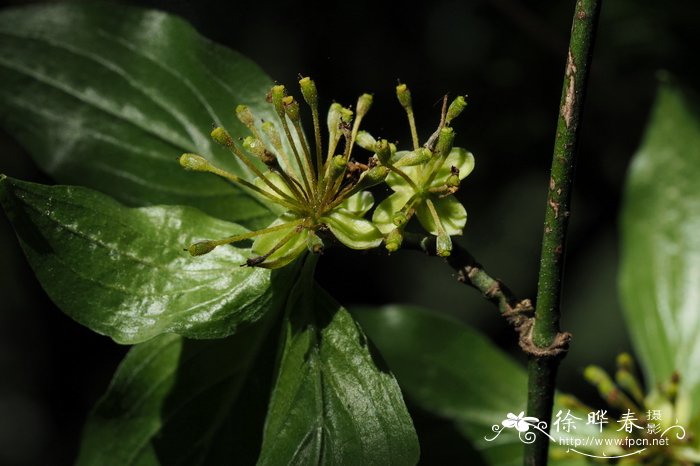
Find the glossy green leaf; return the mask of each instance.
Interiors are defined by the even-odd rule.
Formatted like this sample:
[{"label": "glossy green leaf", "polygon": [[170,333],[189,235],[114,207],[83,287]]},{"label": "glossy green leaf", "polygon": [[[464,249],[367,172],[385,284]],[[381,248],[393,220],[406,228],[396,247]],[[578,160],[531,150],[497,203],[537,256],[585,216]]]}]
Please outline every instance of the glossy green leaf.
[{"label": "glossy green leaf", "polygon": [[251,401],[257,391],[265,404],[268,386],[265,380],[250,374],[261,362],[254,360],[266,335],[271,319],[266,319],[225,339],[209,340],[189,340],[177,335],[162,335],[132,348],[117,370],[107,392],[94,409],[85,426],[77,466],[121,466],[126,464],[144,466],[253,464],[258,454],[262,421],[254,409],[260,405]]},{"label": "glossy green leaf", "polygon": [[[370,465],[381,464],[412,465],[418,461],[418,441],[398,386],[392,374],[377,360],[364,334],[347,311],[309,280],[297,283],[289,298],[283,332],[283,345],[279,370],[266,421],[262,451],[258,465]],[[307,269],[311,267],[315,257],[307,258]]]},{"label": "glossy green leaf", "polygon": [[223,337],[234,332],[240,323],[254,321],[277,304],[289,287],[281,276],[262,269],[239,267],[246,259],[242,251],[229,246],[220,247],[205,256],[192,257],[182,249],[197,240],[221,238],[246,231],[238,225],[213,218],[189,207],[162,207],[126,208],[107,196],[85,188],[39,185],[3,177],[0,181],[0,200],[14,227],[23,249],[41,284],[55,303],[72,318],[92,329],[123,343],[141,342],[161,333],[174,332],[197,338]]},{"label": "glossy green leaf", "polygon": [[[484,439],[493,436],[492,426],[499,425],[508,413],[518,414],[526,409],[527,379],[523,368],[479,333],[462,323],[436,312],[409,306],[388,306],[381,308],[361,308],[353,310],[353,314],[379,349],[407,397],[423,409],[455,422],[456,427],[468,438],[489,464],[500,466],[521,465],[523,446],[515,433],[505,432],[492,442]],[[583,459],[571,454],[563,454],[563,459],[549,462],[553,464],[586,464]]]},{"label": "glossy green leaf", "polygon": [[267,205],[210,174],[185,172],[176,161],[182,152],[200,153],[219,166],[240,173],[245,172],[230,153],[213,142],[209,136],[212,124],[225,127],[236,137],[248,134],[234,114],[235,105],[248,104],[257,117],[275,121],[270,106],[264,103],[265,94],[272,84],[271,80],[251,61],[202,37],[190,26],[179,18],[160,12],[135,8],[123,3],[83,2],[40,5],[2,11],[0,15],[0,123],[26,147],[42,169],[62,183],[83,185],[102,191],[129,205],[171,204],[195,206],[213,215],[251,227],[259,227],[273,220]]},{"label": "glossy green leaf", "polygon": [[683,391],[693,402],[692,412],[697,416],[700,408],[700,266],[700,130],[700,109],[697,98],[675,85],[666,83],[661,86],[643,142],[634,159],[628,176],[622,215],[622,262],[620,274],[620,286],[625,315],[633,343],[646,374],[649,388],[666,381],[676,369],[680,374]]}]

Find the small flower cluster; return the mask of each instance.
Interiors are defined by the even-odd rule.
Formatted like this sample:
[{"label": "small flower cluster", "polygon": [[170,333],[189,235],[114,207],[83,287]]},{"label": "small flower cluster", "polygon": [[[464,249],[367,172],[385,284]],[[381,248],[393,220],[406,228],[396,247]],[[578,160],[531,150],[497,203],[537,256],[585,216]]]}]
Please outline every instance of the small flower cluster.
[{"label": "small flower cluster", "polygon": [[[303,131],[299,103],[282,85],[275,85],[267,96],[278,117],[278,123],[258,120],[247,106],[239,105],[235,112],[252,135],[236,142],[224,128],[217,127],[210,134],[215,141],[231,151],[257,178],[250,181],[217,167],[200,155],[183,153],[179,162],[185,169],[216,174],[282,207],[284,213],[266,228],[222,239],[200,241],[189,246],[188,251],[194,256],[205,254],[222,245],[254,238],[252,249],[254,255],[243,265],[276,268],[287,265],[304,251],[321,252],[328,232],[345,246],[354,249],[377,248],[383,241],[388,252],[400,248],[405,226],[414,215],[427,231],[437,236],[438,254],[448,256],[452,247],[450,236],[461,234],[466,222],[466,211],[453,195],[474,166],[473,155],[462,148],[453,148],[454,132],[450,125],[466,106],[466,100],[460,96],[448,106],[445,98],[439,127],[421,147],[418,139],[410,92],[404,84],[397,86],[397,96],[407,115],[413,141],[413,151],[401,151],[385,139],[376,139],[367,132],[359,130],[361,123],[371,107],[373,99],[368,93],[359,97],[354,111],[337,103],[331,105],[326,117],[327,131],[325,148],[323,144],[317,88],[311,78],[305,77],[298,81],[303,99],[310,108],[314,131],[314,143],[310,144]],[[367,189],[385,181],[394,192],[377,206],[370,221],[364,218],[374,205],[374,198]],[[366,163],[358,162],[352,155],[356,145],[371,152]]]}]

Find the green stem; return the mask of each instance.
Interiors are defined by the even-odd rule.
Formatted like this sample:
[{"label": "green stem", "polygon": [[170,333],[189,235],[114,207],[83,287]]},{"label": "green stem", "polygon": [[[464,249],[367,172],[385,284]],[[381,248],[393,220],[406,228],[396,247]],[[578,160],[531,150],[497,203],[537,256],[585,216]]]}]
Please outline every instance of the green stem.
[{"label": "green stem", "polygon": [[[596,28],[602,0],[577,0],[575,9],[568,52],[557,126],[545,218],[535,316],[531,335],[533,346],[542,350],[538,356],[531,353],[528,368],[529,385],[528,398],[528,414],[548,423],[551,419],[557,369],[564,352],[558,351],[548,354],[548,350],[560,340],[560,302],[566,237],[569,218],[576,152]],[[540,434],[534,443],[526,445],[524,461],[525,466],[546,466],[549,442],[546,436]]]}]

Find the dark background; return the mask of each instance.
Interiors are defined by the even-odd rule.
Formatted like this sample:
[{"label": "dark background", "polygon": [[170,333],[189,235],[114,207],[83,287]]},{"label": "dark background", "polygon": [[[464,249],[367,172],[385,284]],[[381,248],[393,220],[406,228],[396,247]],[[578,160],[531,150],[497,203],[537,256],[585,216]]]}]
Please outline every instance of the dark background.
[{"label": "dark background", "polygon": [[[463,242],[492,273],[507,282],[520,296],[534,297],[549,164],[574,1],[479,0],[475,1],[440,0],[409,7],[398,2],[356,1],[310,7],[310,2],[290,2],[144,1],[135,3],[170,11],[186,18],[205,36],[238,50],[260,64],[273,78],[292,87],[300,73],[314,77],[324,97],[350,105],[361,92],[374,92],[375,104],[363,127],[379,135],[400,135],[408,141],[408,128],[393,93],[397,80],[408,83],[413,93],[419,130],[424,138],[437,125],[441,95],[469,94],[469,107],[456,124],[457,144],[475,152],[477,168],[458,193],[470,215]],[[561,371],[560,386],[596,404],[595,393],[584,385],[580,370],[591,362],[610,367],[617,353],[629,348],[616,293],[618,248],[617,221],[626,167],[639,142],[657,88],[657,70],[668,70],[686,84],[697,87],[700,5],[696,0],[661,2],[657,0],[613,0],[603,7],[580,149],[565,284],[563,327],[576,335]],[[79,432],[88,410],[104,390],[124,348],[75,324],[52,305],[33,277],[5,217],[0,217],[0,465],[70,464],[76,452]],[[320,280],[344,305],[398,302],[418,303],[447,312],[483,329],[500,345],[518,356],[513,332],[476,292],[455,282],[448,267],[436,260],[407,251],[379,261],[374,256],[332,251],[321,261]],[[459,440],[446,423],[416,411],[418,433],[435,441],[422,443],[425,464],[446,464],[462,455]],[[19,178],[48,182],[10,135],[0,133],[0,172]],[[30,2],[10,1],[7,6]]]}]

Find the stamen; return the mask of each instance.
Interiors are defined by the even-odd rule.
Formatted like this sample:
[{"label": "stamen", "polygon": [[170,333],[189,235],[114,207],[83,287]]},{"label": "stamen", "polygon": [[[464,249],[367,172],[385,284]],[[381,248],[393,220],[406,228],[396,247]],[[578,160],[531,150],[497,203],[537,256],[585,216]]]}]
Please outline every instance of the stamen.
[{"label": "stamen", "polygon": [[450,125],[452,121],[460,115],[467,105],[466,96],[457,96],[450,105],[447,111],[446,122],[447,125]]},{"label": "stamen", "polygon": [[433,218],[438,233],[436,243],[437,254],[442,257],[446,257],[451,254],[452,246],[452,242],[450,236],[446,234],[444,227],[433,203],[431,199],[426,199],[426,203]]},{"label": "stamen", "polygon": [[296,178],[287,154],[283,146],[276,126],[271,121],[265,121],[261,127],[277,154],[279,158],[281,158],[285,166],[284,168],[291,177]]},{"label": "stamen", "polygon": [[291,198],[286,199],[280,198],[269,192],[262,189],[250,182],[226,171],[214,166],[204,158],[198,155],[186,153],[181,156],[179,160],[181,166],[188,170],[213,173],[241,186],[249,189],[268,198],[273,201],[297,212],[302,210],[296,201]]},{"label": "stamen", "polygon": [[303,222],[303,218],[292,222],[288,222],[278,225],[225,238],[217,240],[206,240],[195,243],[189,246],[187,250],[192,256],[197,256],[205,254],[211,251],[218,246],[226,244],[230,244],[253,238],[257,236],[285,229],[299,224]]},{"label": "stamen", "polygon": [[[301,224],[299,225],[291,231],[286,235],[269,251],[263,255],[252,258],[246,260],[246,263],[241,265],[241,267],[247,266],[251,267],[260,265],[269,257],[277,251],[288,242],[296,235],[302,232]],[[303,221],[304,219],[300,220]]]},{"label": "stamen", "polygon": [[315,171],[311,157],[310,149],[306,140],[306,137],[302,129],[298,102],[291,96],[287,96],[283,100],[286,113],[293,124],[298,138],[301,144],[305,157],[306,165],[308,172],[311,176],[313,181],[317,181],[317,177]]},{"label": "stamen", "polygon": [[414,150],[419,148],[419,141],[416,126],[414,114],[412,106],[412,99],[410,91],[406,85],[407,84],[399,84],[396,88],[397,97],[400,103],[406,112],[410,127]]},{"label": "stamen", "polygon": [[234,143],[229,133],[224,129],[220,127],[216,127],[211,134],[212,138],[218,143],[227,148],[235,155],[259,178],[276,193],[281,197],[292,203],[296,204],[296,200],[295,200],[272,183],[238,147]]},{"label": "stamen", "polygon": [[305,100],[310,107],[312,112],[312,118],[313,122],[316,148],[316,170],[320,177],[322,166],[322,145],[320,125],[319,115],[318,98],[315,82],[308,77],[304,77],[299,82],[302,94]]},{"label": "stamen", "polygon": [[312,191],[306,171],[300,157],[298,149],[289,129],[287,121],[285,108],[283,100],[286,95],[285,87],[282,85],[275,85],[271,91],[271,100],[282,125],[288,141],[291,147],[301,175],[308,198],[312,197]]}]

